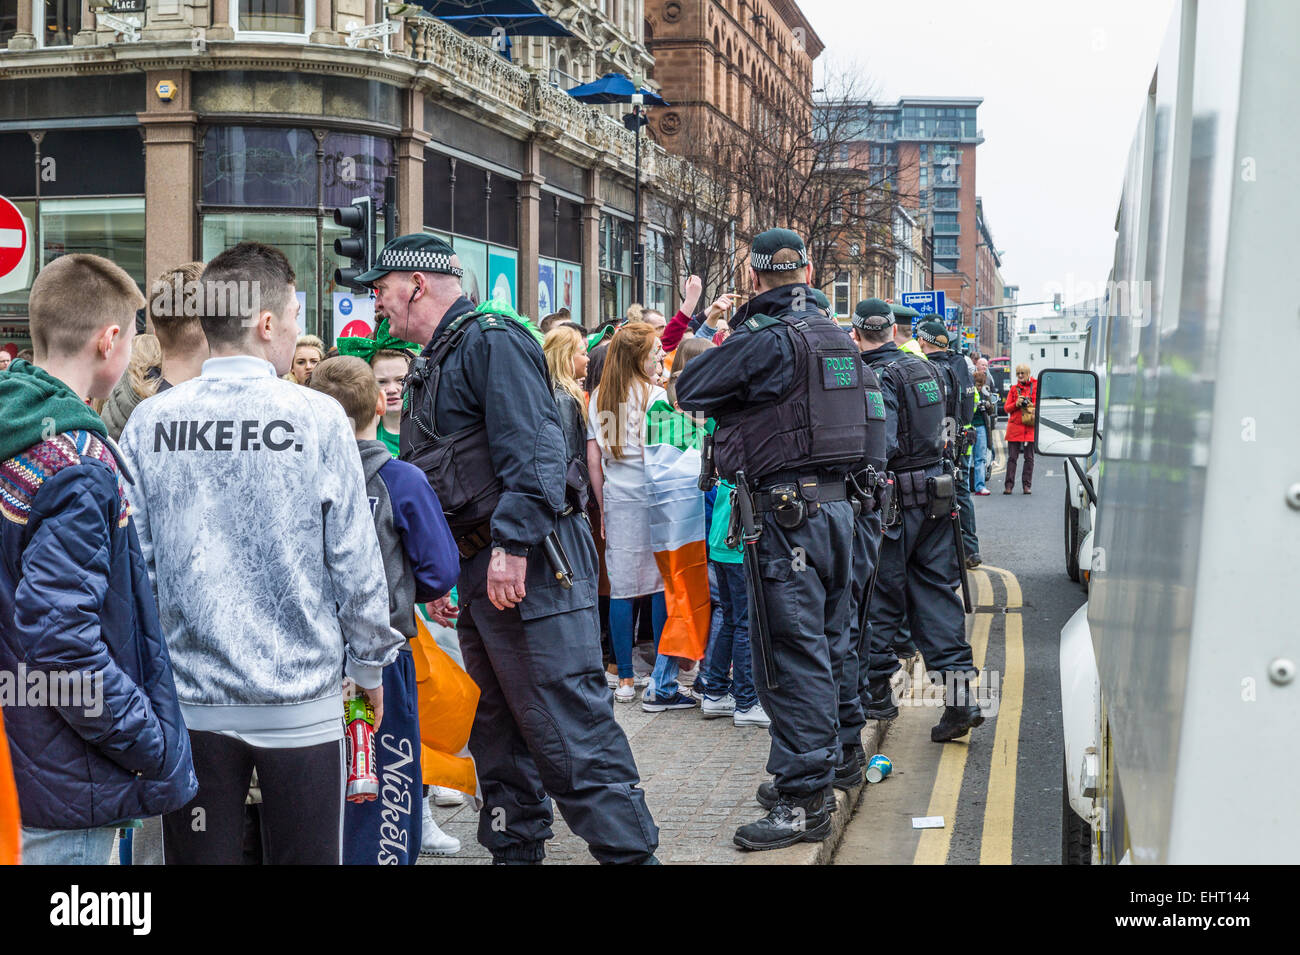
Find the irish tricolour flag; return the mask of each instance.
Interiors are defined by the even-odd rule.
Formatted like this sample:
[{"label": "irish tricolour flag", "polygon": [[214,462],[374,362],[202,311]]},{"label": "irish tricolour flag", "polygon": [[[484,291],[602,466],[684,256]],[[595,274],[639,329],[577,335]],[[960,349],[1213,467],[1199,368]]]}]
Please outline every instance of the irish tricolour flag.
[{"label": "irish tricolour flag", "polygon": [[665,585],[667,620],[660,639],[659,653],[694,660],[702,659],[707,645],[710,619],[710,599],[708,577],[704,498],[698,487],[704,427],[661,400],[652,404],[647,413],[647,433],[644,456],[649,494],[651,544]]}]

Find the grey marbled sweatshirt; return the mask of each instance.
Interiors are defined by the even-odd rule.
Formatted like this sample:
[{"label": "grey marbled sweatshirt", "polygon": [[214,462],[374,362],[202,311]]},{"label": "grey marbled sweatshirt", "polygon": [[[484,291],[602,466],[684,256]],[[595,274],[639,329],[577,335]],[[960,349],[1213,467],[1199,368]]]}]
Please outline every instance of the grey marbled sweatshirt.
[{"label": "grey marbled sweatshirt", "polygon": [[175,673],[178,696],[189,729],[294,738],[297,746],[323,741],[313,728],[328,726],[330,738],[341,738],[341,679],[345,671],[362,687],[379,686],[382,667],[393,661],[404,639],[390,627],[387,587],[356,440],[341,406],[331,397],[277,378],[270,363],[251,356],[209,358],[201,376],[141,402],[122,433],[121,447],[137,478],[130,499]]}]

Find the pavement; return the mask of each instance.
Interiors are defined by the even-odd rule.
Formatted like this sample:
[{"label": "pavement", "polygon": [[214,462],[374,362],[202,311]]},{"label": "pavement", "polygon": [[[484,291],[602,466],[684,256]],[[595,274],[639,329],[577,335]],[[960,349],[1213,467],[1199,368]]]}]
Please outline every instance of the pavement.
[{"label": "pavement", "polygon": [[[837,791],[840,809],[834,814],[831,834],[822,843],[803,843],[784,849],[747,853],[731,842],[736,828],[766,814],[754,798],[758,785],[769,778],[765,770],[769,746],[769,730],[759,727],[735,727],[729,719],[703,719],[698,710],[644,713],[638,701],[615,706],[615,716],[627,735],[640,771],[648,806],[661,831],[658,857],[665,864],[819,865],[828,863],[864,787],[845,793]],[[468,800],[462,807],[436,807],[434,812],[441,829],[461,840],[462,850],[452,857],[421,857],[420,864],[490,864],[490,854],[476,841],[478,814]],[[553,840],[547,844],[547,864],[596,864],[582,840],[570,833],[557,808]],[[867,722],[862,741],[868,755],[876,753],[884,736],[876,722]]]}]

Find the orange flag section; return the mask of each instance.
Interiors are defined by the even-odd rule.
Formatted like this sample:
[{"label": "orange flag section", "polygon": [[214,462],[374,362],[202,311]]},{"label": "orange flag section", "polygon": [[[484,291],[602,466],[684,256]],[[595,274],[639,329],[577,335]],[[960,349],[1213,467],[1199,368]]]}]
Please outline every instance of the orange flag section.
[{"label": "orange flag section", "polygon": [[3,718],[0,714],[0,865],[17,865],[20,861],[21,835],[21,825],[17,794],[12,771],[6,734],[3,727]]},{"label": "orange flag section", "polygon": [[418,612],[416,618],[418,635],[411,643],[416,671],[418,706],[422,751],[422,771],[424,784],[448,787],[470,795],[476,795],[477,781],[475,764],[467,749],[480,692],[476,684],[436,643]]},{"label": "orange flag section", "polygon": [[672,551],[655,552],[655,558],[665,584],[665,598],[667,617],[660,639],[659,650],[661,654],[696,660],[703,659],[708,641],[711,608],[707,564],[707,544],[703,541],[692,541]]}]

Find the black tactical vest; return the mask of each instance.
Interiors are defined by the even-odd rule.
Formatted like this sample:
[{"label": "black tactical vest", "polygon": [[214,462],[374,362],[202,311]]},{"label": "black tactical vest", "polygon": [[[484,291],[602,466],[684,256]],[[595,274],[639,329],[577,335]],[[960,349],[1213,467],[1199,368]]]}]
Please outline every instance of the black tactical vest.
[{"label": "black tactical vest", "polygon": [[861,369],[866,403],[866,446],[865,463],[879,473],[883,473],[886,468],[887,439],[886,430],[886,408],[880,381],[875,372],[864,361]]},{"label": "black tactical vest", "polygon": [[845,332],[819,312],[811,311],[777,316],[753,315],[743,324],[744,334],[776,334],[775,329],[782,325],[790,329],[795,361],[792,387],[777,401],[719,417],[714,439],[714,456],[719,474],[730,480],[741,470],[752,486],[761,486],[763,477],[781,471],[804,469],[846,470],[860,462],[865,452],[867,428],[863,413],[862,365],[856,348]]},{"label": "black tactical vest", "polygon": [[929,360],[939,371],[942,377],[945,390],[945,403],[947,415],[963,428],[970,424],[973,418],[973,403],[971,399],[974,391],[973,384],[965,367],[965,359],[948,352],[931,355]]},{"label": "black tactical vest", "polygon": [[492,463],[486,425],[481,423],[448,435],[441,434],[436,427],[436,405],[443,361],[463,338],[469,322],[480,317],[477,312],[469,312],[455,319],[437,340],[429,356],[416,357],[406,381],[404,403],[407,413],[401,418],[399,459],[413,464],[425,474],[438,497],[454,537],[458,538],[490,520],[500,497],[501,485]]},{"label": "black tactical vest", "polygon": [[[871,366],[893,387],[899,407],[899,418],[897,431],[898,453],[888,464],[889,470],[897,472],[925,468],[941,463],[944,451],[945,390],[938,370],[928,361],[900,351],[889,351]],[[868,353],[868,362],[874,353]]]}]

